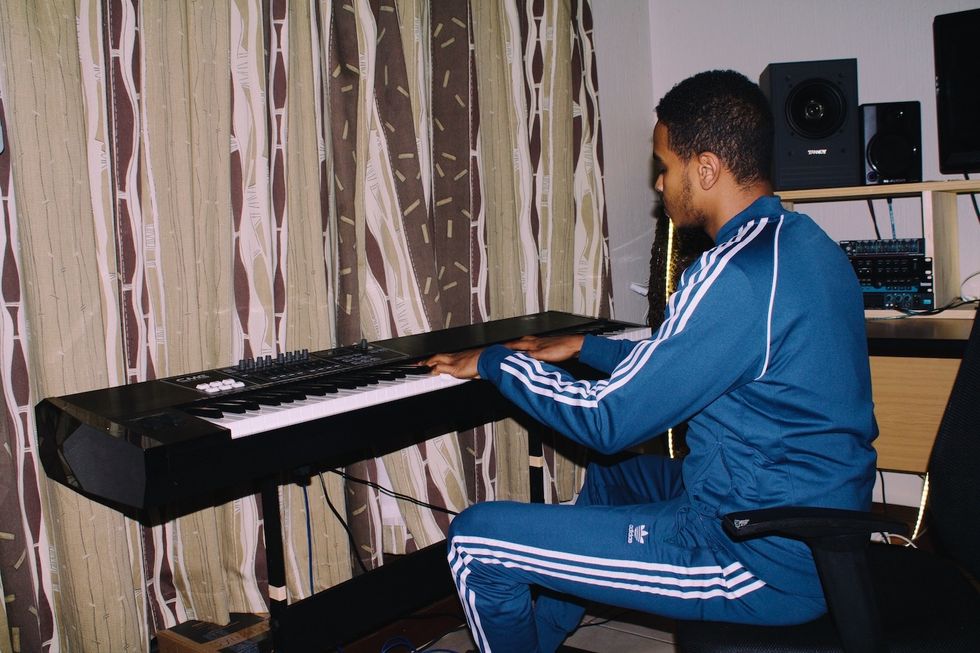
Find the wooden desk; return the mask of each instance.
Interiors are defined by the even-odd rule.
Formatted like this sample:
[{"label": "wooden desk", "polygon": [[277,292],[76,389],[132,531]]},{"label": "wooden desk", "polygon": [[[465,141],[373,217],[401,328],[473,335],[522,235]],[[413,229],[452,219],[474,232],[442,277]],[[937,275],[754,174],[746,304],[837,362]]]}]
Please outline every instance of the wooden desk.
[{"label": "wooden desk", "polygon": [[955,318],[918,318],[898,320],[868,320],[867,325],[873,396],[880,433],[875,445],[878,455],[878,467],[885,470],[918,473],[925,473],[932,447],[973,323],[973,319]]}]

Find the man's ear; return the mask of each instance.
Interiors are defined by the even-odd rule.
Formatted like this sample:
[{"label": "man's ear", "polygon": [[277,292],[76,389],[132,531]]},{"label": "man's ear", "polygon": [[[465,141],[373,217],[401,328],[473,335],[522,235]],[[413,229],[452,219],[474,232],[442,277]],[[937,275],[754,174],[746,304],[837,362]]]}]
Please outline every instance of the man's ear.
[{"label": "man's ear", "polygon": [[702,190],[708,190],[714,186],[720,178],[722,173],[722,164],[720,159],[714,152],[706,151],[697,155],[697,173]]}]

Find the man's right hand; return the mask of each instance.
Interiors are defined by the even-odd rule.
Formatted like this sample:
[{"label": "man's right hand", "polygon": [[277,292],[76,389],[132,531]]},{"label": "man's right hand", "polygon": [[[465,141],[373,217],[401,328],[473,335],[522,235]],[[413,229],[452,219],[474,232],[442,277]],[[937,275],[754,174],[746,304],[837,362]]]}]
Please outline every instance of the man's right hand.
[{"label": "man's right hand", "polygon": [[511,349],[524,352],[536,359],[547,362],[556,363],[564,361],[577,356],[581,349],[584,341],[584,335],[568,335],[566,336],[526,336],[514,341],[505,343],[505,346]]}]

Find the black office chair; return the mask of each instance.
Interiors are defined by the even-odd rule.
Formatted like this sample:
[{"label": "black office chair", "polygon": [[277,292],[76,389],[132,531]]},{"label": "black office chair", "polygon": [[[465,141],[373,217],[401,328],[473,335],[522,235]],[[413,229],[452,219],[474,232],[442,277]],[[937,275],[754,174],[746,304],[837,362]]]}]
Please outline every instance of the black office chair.
[{"label": "black office chair", "polygon": [[770,627],[711,622],[678,622],[676,636],[678,647],[686,653],[787,652],[980,651],[980,594],[976,581],[980,579],[980,322],[976,318],[929,460],[929,500],[930,536],[938,555],[909,547],[869,543],[870,534],[883,531],[905,533],[905,526],[873,514],[835,510],[782,508],[727,515],[723,523],[732,539],[773,535],[792,537],[806,542],[813,552],[829,608],[829,615],[796,627]]}]

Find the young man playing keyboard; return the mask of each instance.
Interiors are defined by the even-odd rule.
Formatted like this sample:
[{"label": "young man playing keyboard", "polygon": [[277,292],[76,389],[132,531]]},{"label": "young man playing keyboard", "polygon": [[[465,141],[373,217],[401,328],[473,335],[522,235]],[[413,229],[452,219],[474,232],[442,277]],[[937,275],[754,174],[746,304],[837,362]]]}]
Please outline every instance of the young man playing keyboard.
[{"label": "young man playing keyboard", "polygon": [[[674,226],[702,228],[716,244],[685,271],[667,306],[664,324],[647,340],[632,343],[587,336],[524,339],[509,345],[435,356],[427,361],[436,373],[487,380],[526,412],[575,441],[604,454],[617,454],[687,420],[689,455],[682,461],[642,455],[591,464],[575,506],[490,502],[472,506],[454,520],[448,539],[450,567],[475,641],[483,653],[554,652],[581,619],[585,602],[599,602],[676,618],[772,624],[801,624],[827,610],[811,555],[802,543],[782,538],[762,538],[736,543],[723,534],[720,517],[728,512],[783,505],[869,509],[874,477],[874,425],[861,291],[844,253],[807,216],[784,210],[769,181],[774,119],[758,86],[731,70],[697,74],[674,87],[658,105],[654,138],[656,186]],[[610,375],[602,381],[577,380],[554,364],[574,357]]]}]

